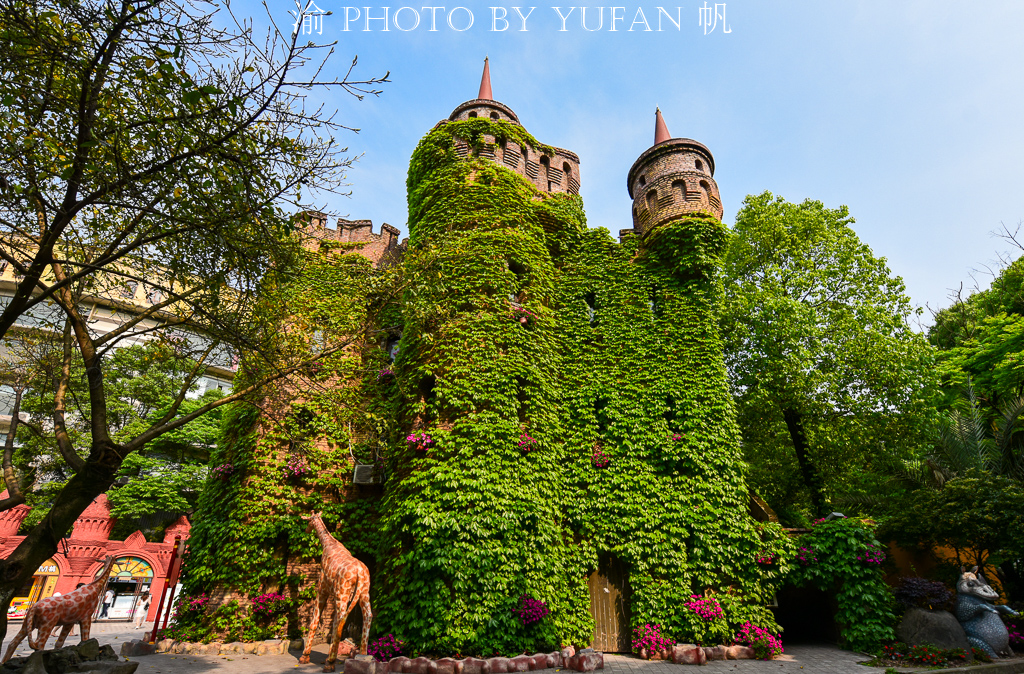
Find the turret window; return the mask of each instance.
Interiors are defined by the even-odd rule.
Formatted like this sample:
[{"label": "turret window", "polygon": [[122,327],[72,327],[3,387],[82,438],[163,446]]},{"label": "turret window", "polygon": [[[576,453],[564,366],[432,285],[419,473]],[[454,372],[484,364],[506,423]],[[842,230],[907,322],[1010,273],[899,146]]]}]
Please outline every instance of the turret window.
[{"label": "turret window", "polygon": [[639,178],[639,186],[643,188],[646,184],[646,180],[645,176],[641,175]]},{"label": "turret window", "polygon": [[684,180],[677,180],[672,183],[672,188],[673,198],[677,195],[679,196],[681,201],[685,202],[686,198],[686,188]]},{"label": "turret window", "polygon": [[703,180],[699,183],[705,198],[709,198],[711,194],[710,186],[708,182]]},{"label": "turret window", "polygon": [[646,198],[648,210],[653,213],[656,209],[657,201],[657,191],[653,189],[647,193]]},{"label": "turret window", "polygon": [[695,161],[695,166],[698,171],[704,171],[702,162],[699,159]]},{"label": "turret window", "polygon": [[489,117],[493,120],[498,120],[500,117],[498,113],[496,112],[491,112]]},{"label": "turret window", "polygon": [[476,118],[477,116],[477,114],[474,110],[472,113],[471,111],[468,115],[469,118]]}]

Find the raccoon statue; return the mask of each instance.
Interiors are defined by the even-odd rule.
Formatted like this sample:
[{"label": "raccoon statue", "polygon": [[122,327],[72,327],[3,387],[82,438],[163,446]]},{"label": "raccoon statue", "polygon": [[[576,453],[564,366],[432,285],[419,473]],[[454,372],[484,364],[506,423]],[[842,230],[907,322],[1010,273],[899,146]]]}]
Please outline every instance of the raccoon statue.
[{"label": "raccoon statue", "polygon": [[992,604],[1000,596],[990,586],[975,566],[969,573],[963,571],[957,584],[957,597],[955,611],[956,618],[961,623],[970,645],[984,651],[992,658],[998,658],[999,653],[1010,654],[1008,630],[1000,617],[1000,613],[1016,616],[1017,612],[1004,605]]}]

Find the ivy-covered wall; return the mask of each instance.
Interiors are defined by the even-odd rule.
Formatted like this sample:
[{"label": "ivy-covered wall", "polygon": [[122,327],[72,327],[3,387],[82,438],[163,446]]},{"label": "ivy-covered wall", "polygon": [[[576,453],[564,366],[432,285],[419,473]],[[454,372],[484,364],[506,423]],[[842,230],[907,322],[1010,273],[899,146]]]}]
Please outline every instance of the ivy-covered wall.
[{"label": "ivy-covered wall", "polygon": [[[215,461],[235,465],[235,475],[211,481],[194,529],[187,587],[193,595],[219,584],[243,593],[303,587],[296,560],[314,563],[320,551],[298,517],[320,509],[342,543],[373,564],[374,634],[394,633],[411,653],[492,655],[590,643],[593,632],[587,577],[610,559],[626,570],[631,624],[659,623],[668,637],[706,642],[731,636],[745,620],[774,629],[767,605],[789,567],[791,544],[776,526],[758,526],[749,516],[737,430],[717,332],[719,259],[729,232],[713,215],[692,215],[620,244],[605,230],[588,230],[580,197],[540,192],[522,177],[480,154],[488,145],[506,140],[549,152],[518,125],[481,119],[438,124],[417,146],[408,174],[410,246],[401,262],[383,273],[340,256],[325,255],[279,292],[308,299],[297,316],[280,316],[283,335],[361,335],[358,347],[340,354],[309,379],[322,387],[286,385],[268,397],[280,411],[273,423],[243,406],[231,414]],[[383,494],[349,484],[349,445],[382,462]],[[684,606],[693,594],[714,593],[727,613],[714,634]],[[526,628],[513,612],[523,594],[548,603],[550,616]],[[288,460],[303,451],[311,472],[300,480],[284,476]],[[397,359],[390,365],[383,345],[400,334]],[[462,157],[454,139],[466,140],[474,151]]]}]

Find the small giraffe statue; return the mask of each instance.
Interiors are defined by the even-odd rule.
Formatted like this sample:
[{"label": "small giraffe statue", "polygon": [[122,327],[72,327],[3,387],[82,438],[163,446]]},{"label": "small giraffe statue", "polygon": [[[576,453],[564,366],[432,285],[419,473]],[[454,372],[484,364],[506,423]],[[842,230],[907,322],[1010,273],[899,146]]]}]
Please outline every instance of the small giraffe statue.
[{"label": "small giraffe statue", "polygon": [[[60,649],[76,622],[81,626],[81,639],[83,643],[89,639],[93,615],[109,579],[110,570],[114,562],[114,557],[109,556],[104,559],[103,566],[98,576],[91,582],[62,596],[54,596],[41,599],[27,610],[21,629],[10,644],[0,664],[5,663],[10,659],[24,638],[28,635],[30,647],[35,650],[42,650],[55,626],[63,627],[54,646]],[[30,635],[33,629],[37,630],[35,639]]]},{"label": "small giraffe statue", "polygon": [[311,620],[304,650],[299,660],[299,664],[307,664],[315,635],[328,602],[332,602],[335,608],[336,627],[332,637],[330,651],[322,671],[333,673],[345,621],[357,602],[362,610],[363,624],[360,653],[366,654],[372,615],[369,598],[370,578],[367,567],[351,555],[348,550],[329,533],[318,512],[308,517],[307,533],[315,530],[324,549],[321,565],[321,574],[318,587],[318,600]]}]

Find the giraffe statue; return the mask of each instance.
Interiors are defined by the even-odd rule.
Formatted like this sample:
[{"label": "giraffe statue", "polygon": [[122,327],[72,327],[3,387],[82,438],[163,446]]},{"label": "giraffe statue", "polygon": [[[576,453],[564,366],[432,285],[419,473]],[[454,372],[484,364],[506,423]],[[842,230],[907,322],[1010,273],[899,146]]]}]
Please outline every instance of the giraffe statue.
[{"label": "giraffe statue", "polygon": [[335,609],[336,626],[331,641],[330,651],[322,671],[333,673],[345,621],[357,602],[362,609],[363,623],[360,652],[366,655],[372,615],[369,598],[370,578],[367,567],[351,555],[347,549],[328,532],[318,512],[308,517],[309,524],[305,532],[316,531],[324,550],[321,562],[321,572],[318,588],[318,598],[309,628],[304,650],[299,660],[299,664],[307,664],[315,635],[328,602],[332,602]]},{"label": "giraffe statue", "polygon": [[[42,599],[28,609],[21,628],[10,644],[0,664],[5,663],[10,659],[24,638],[28,635],[30,647],[35,650],[42,650],[55,626],[62,626],[54,648],[60,648],[76,623],[81,625],[81,639],[83,643],[89,639],[93,615],[109,579],[110,570],[114,562],[114,556],[109,556],[104,559],[102,568],[98,576],[91,582],[73,591],[61,596],[53,596]],[[33,629],[37,630],[36,637],[32,638],[31,633]]]}]

